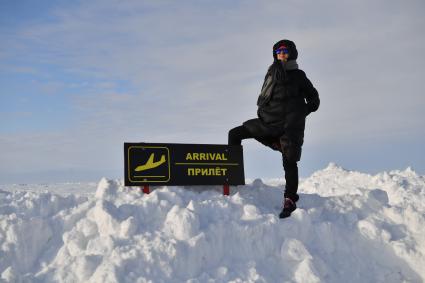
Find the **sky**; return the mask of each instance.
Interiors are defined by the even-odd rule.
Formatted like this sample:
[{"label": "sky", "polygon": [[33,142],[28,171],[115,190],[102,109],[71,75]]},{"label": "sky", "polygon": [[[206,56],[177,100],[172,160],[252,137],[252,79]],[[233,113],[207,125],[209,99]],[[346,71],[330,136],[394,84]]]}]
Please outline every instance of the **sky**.
[{"label": "sky", "polygon": [[[320,109],[307,117],[302,159],[299,163],[300,177],[306,177],[333,162],[347,169],[372,173],[409,167],[425,175],[424,149],[425,139],[425,99],[423,95],[425,26],[424,1],[124,1],[107,0],[102,1],[0,1],[0,183],[62,182],[95,181],[102,177],[123,178],[123,142],[193,143],[226,144],[229,130],[256,116],[256,102],[267,68],[272,62],[272,45],[283,38],[295,41],[299,54],[298,63],[318,90],[321,101]],[[284,177],[280,155],[253,140],[244,140],[245,177],[254,178]]]}]

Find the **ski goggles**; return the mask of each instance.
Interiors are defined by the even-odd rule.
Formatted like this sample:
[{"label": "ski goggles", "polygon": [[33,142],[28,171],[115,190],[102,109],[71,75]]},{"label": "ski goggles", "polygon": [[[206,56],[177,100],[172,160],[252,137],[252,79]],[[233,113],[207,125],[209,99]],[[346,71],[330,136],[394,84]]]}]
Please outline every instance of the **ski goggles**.
[{"label": "ski goggles", "polygon": [[289,52],[290,51],[286,48],[280,48],[276,50],[275,49],[275,54],[279,54],[283,53],[284,54],[288,54]]}]

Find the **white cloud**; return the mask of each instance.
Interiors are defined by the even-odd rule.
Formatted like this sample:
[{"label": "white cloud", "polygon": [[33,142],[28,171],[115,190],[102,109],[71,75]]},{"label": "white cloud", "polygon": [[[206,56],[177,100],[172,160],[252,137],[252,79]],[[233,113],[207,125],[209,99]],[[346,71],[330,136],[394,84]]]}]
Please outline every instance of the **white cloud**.
[{"label": "white cloud", "polygon": [[[295,40],[300,54],[299,62],[319,91],[322,101],[321,109],[309,117],[307,123],[306,142],[313,144],[353,144],[371,141],[379,143],[389,139],[425,138],[417,129],[424,127],[424,105],[421,81],[425,59],[422,52],[425,38],[421,36],[425,21],[421,13],[424,5],[419,1],[404,2],[390,1],[369,2],[365,1],[304,1],[185,2],[90,1],[55,11],[56,20],[25,28],[16,35],[8,35],[7,46],[20,46],[15,51],[1,52],[2,56],[22,56],[32,62],[52,64],[89,82],[85,93],[73,97],[76,124],[70,129],[58,130],[59,136],[42,135],[38,137],[40,147],[48,149],[66,141],[71,141],[74,150],[64,153],[72,164],[87,159],[86,143],[96,143],[98,147],[90,147],[101,160],[109,160],[110,153],[124,140],[225,143],[229,129],[256,115],[256,98],[265,72],[271,61],[271,48],[274,42],[284,37]],[[22,150],[22,155],[37,157],[41,148],[31,147]],[[128,82],[130,90],[120,90],[118,81]],[[58,161],[50,157],[43,161],[47,168]],[[23,143],[17,135],[14,142]],[[96,88],[91,81],[99,81]]]}]

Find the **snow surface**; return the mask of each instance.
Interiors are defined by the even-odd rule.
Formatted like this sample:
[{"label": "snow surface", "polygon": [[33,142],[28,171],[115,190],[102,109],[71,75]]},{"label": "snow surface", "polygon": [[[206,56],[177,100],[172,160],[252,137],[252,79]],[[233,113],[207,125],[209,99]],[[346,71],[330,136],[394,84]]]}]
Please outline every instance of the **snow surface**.
[{"label": "snow surface", "polygon": [[420,176],[410,168],[372,175],[346,170],[332,163],[328,167],[301,181],[299,207],[290,218],[282,220],[277,217],[281,207],[283,180],[254,180],[245,186],[231,187],[231,196],[222,196],[222,187],[156,187],[150,195],[143,195],[135,188],[124,187],[121,180],[102,179],[96,187],[92,184],[33,185],[17,185],[0,188],[0,280],[7,282],[270,282],[425,282],[425,176]]}]

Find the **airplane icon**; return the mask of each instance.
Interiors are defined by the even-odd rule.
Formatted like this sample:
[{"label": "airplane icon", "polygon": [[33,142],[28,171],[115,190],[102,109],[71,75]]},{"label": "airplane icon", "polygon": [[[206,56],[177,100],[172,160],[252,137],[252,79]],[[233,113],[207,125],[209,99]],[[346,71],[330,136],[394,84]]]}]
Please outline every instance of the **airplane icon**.
[{"label": "airplane icon", "polygon": [[152,153],[149,158],[147,162],[143,165],[139,166],[135,168],[135,172],[136,170],[137,172],[146,170],[158,167],[159,166],[164,163],[165,163],[166,159],[165,160],[165,155],[161,155],[161,159],[159,161],[155,162],[153,161],[154,159],[154,153]]}]

